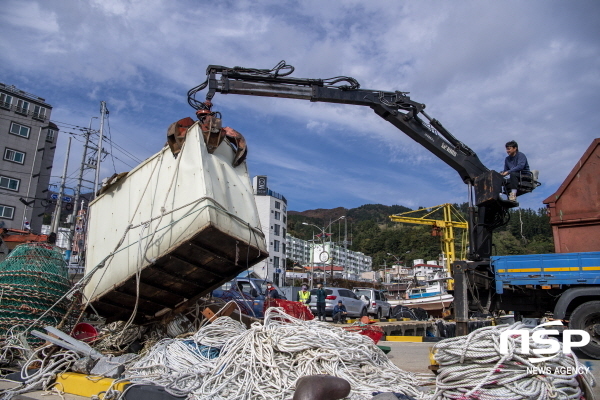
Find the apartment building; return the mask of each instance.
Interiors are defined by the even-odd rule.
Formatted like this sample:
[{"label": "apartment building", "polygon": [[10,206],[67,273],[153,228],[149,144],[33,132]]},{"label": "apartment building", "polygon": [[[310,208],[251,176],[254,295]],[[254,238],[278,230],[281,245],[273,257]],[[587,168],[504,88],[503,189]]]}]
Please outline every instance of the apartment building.
[{"label": "apartment building", "polygon": [[261,225],[268,247],[269,257],[252,267],[251,270],[264,279],[272,280],[277,284],[279,284],[286,266],[286,246],[287,224],[287,201],[285,197],[278,193],[268,188],[268,176],[257,176],[253,178],[253,187],[256,205]]},{"label": "apartment building", "polygon": [[362,273],[372,271],[372,257],[368,256],[363,253],[349,250],[343,246],[339,246],[332,242],[323,244],[311,242],[296,238],[288,234],[286,238],[287,244],[287,251],[286,256],[295,262],[306,267],[312,267],[323,268],[327,271],[332,266],[341,268],[334,269],[336,275],[348,279],[359,279]]},{"label": "apartment building", "polygon": [[0,151],[2,155],[0,162],[0,227],[19,229],[29,227],[34,232],[40,232],[45,209],[41,200],[46,198],[46,192],[48,188],[59,130],[57,126],[50,121],[52,106],[42,98],[9,85],[0,83]]}]

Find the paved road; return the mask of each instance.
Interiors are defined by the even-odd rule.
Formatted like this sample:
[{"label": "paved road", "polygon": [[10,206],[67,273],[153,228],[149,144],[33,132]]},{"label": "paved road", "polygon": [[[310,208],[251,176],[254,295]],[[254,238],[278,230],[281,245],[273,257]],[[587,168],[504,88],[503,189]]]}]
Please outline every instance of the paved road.
[{"label": "paved road", "polygon": [[[393,363],[401,369],[410,372],[425,374],[430,374],[433,378],[433,374],[428,368],[429,364],[429,349],[436,343],[420,343],[398,342],[381,341],[378,344],[391,347],[391,350],[388,356]],[[593,377],[597,381],[596,386],[593,390],[594,398],[600,400],[600,360],[594,360],[578,352],[579,361],[585,366],[589,367]]]}]

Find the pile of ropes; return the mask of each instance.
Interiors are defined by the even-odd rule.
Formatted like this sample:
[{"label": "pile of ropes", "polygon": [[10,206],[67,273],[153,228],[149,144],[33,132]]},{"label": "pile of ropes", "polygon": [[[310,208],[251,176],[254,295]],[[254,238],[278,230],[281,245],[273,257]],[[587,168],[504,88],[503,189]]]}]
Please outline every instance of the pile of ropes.
[{"label": "pile of ropes", "polygon": [[192,400],[251,399],[284,399],[293,397],[296,380],[307,375],[326,374],[346,379],[353,388],[349,399],[371,399],[373,392],[386,391],[400,393],[417,398],[424,398],[424,394],[418,390],[420,383],[415,375],[401,370],[395,366],[370,338],[318,321],[304,321],[288,315],[278,308],[269,308],[266,312],[263,325],[255,322],[248,330],[243,324],[228,317],[221,317],[199,329],[193,336],[186,338],[165,339],[159,342],[145,355],[128,368],[125,373],[126,378],[134,383],[141,384],[153,383],[165,387],[166,391],[176,396],[186,396]]},{"label": "pile of ropes", "polygon": [[79,358],[79,355],[72,351],[58,351],[51,345],[47,345],[39,348],[32,353],[26,361],[21,370],[21,385],[8,389],[0,390],[0,399],[5,400],[9,400],[16,396],[35,390],[47,390],[57,386],[55,381],[57,374],[67,371],[72,364]]},{"label": "pile of ropes", "polygon": [[533,363],[529,360],[546,356],[534,353],[534,349],[549,348],[531,340],[531,335],[526,336],[529,341],[529,354],[520,354],[523,335],[508,336],[508,353],[502,354],[500,350],[500,335],[507,330],[528,330],[531,334],[532,330],[519,322],[510,326],[488,327],[477,329],[468,335],[444,340],[434,345],[435,357],[440,366],[436,384],[437,388],[431,400],[452,399],[486,399],[509,400],[532,399],[584,399],[581,387],[591,388],[593,382],[591,374],[581,373],[584,369],[575,356],[561,354],[547,361]]},{"label": "pile of ropes", "polygon": [[[21,326],[23,332],[27,328],[42,328],[47,325],[56,326],[66,314],[66,304],[60,302],[54,306],[71,287],[68,278],[68,269],[60,251],[49,245],[41,243],[31,243],[17,246],[0,265],[0,337],[7,337],[7,333],[15,334]],[[39,339],[29,335],[28,340],[31,345],[44,343]]]}]

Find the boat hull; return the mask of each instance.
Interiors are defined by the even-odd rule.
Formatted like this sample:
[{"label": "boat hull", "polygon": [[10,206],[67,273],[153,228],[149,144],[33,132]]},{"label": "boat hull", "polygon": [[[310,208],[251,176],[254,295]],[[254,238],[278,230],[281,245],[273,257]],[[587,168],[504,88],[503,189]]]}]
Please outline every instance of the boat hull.
[{"label": "boat hull", "polygon": [[426,310],[430,314],[434,316],[441,316],[442,312],[450,307],[454,299],[452,295],[448,294],[442,294],[442,295],[418,298],[413,299],[395,300],[389,302],[395,305],[401,305],[410,308],[420,308]]}]

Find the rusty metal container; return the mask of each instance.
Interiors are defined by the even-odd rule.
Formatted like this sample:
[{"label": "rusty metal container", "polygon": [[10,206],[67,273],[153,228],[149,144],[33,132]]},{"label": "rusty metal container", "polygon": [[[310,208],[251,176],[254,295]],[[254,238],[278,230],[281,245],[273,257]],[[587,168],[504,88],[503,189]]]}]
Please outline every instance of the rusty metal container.
[{"label": "rusty metal container", "polygon": [[582,252],[600,251],[600,138],[596,138],[592,143],[556,192],[543,201],[548,207],[555,245],[555,252],[559,253]]},{"label": "rusty metal container", "polygon": [[188,129],[184,145],[176,158],[167,146],[105,189],[101,195],[90,204],[89,232],[86,259],[86,275],[95,270],[83,293],[97,312],[111,320],[127,320],[135,310],[137,322],[153,319],[197,299],[265,258],[268,254],[245,161],[236,167],[231,166],[236,154],[234,146],[226,138],[216,149],[209,153],[197,122]]}]

